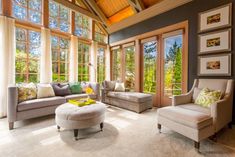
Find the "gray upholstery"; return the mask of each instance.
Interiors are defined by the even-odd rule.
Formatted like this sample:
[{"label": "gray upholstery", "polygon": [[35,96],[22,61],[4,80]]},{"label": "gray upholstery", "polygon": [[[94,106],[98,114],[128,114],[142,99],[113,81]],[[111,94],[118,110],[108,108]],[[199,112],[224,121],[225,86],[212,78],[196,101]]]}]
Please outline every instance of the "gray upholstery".
[{"label": "gray upholstery", "polygon": [[86,128],[99,124],[103,122],[105,117],[105,110],[106,108],[104,104],[102,103],[96,102],[98,103],[82,107],[78,107],[74,105],[67,103],[64,104],[59,106],[56,110],[55,112],[56,114],[56,124],[61,127],[68,129],[79,129]]},{"label": "gray upholstery", "polygon": [[63,97],[56,96],[56,97],[43,98],[30,100],[25,101],[18,104],[17,109],[18,111],[22,111],[35,109],[40,108],[47,107],[55,105],[59,105],[65,103],[66,101],[67,100]]},{"label": "gray upholstery", "polygon": [[102,98],[101,99],[102,102],[115,106],[130,110],[135,112],[140,113],[148,109],[151,109],[153,104],[152,96],[151,94],[147,94],[135,92],[113,92],[114,88],[113,84],[117,82],[115,81],[105,81],[102,83],[103,87],[101,94]]},{"label": "gray upholstery", "polygon": [[[195,79],[192,89],[188,93],[177,96],[173,96],[172,102],[172,106],[162,108],[158,109],[157,116],[158,114],[158,125],[162,125],[167,127],[187,137],[193,139],[196,143],[215,134],[232,121],[233,94],[234,86],[234,81],[227,79]],[[212,90],[221,90],[224,94],[222,99],[212,104],[209,108],[205,108],[193,103],[201,89],[208,88]]]},{"label": "gray upholstery", "polygon": [[70,90],[69,84],[65,83],[67,84],[53,83],[52,82],[52,86],[56,96],[64,96],[72,94]]},{"label": "gray upholstery", "polygon": [[[45,98],[30,100],[23,102],[19,103],[18,100],[18,89],[16,85],[10,85],[8,88],[8,111],[7,115],[10,129],[13,129],[13,123],[16,121],[33,118],[42,116],[47,115],[54,114],[55,112],[56,107],[64,103],[70,99],[82,97],[86,97],[88,95],[81,94],[81,96],[77,95],[71,95],[69,98],[69,95],[65,97],[57,97]],[[94,90],[94,94],[90,96],[93,99],[99,100],[100,96],[99,85],[98,83],[89,83],[90,87]]]}]

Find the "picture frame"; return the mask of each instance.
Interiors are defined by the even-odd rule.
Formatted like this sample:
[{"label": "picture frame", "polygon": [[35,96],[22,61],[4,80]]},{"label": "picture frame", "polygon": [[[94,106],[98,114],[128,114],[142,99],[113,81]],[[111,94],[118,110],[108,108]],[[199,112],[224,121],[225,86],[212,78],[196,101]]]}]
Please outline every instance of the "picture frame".
[{"label": "picture frame", "polygon": [[198,31],[199,33],[207,31],[209,31],[221,28],[230,27],[232,24],[232,3],[230,3],[225,5],[209,10],[208,10],[204,12],[199,13],[198,19],[199,19]]},{"label": "picture frame", "polygon": [[218,55],[214,55],[200,56],[198,58],[198,76],[231,76],[231,54],[216,54]]},{"label": "picture frame", "polygon": [[199,55],[204,54],[215,53],[231,51],[231,32],[232,32],[231,27],[230,29],[222,30],[214,32],[212,32],[204,34],[198,36],[198,53]]}]

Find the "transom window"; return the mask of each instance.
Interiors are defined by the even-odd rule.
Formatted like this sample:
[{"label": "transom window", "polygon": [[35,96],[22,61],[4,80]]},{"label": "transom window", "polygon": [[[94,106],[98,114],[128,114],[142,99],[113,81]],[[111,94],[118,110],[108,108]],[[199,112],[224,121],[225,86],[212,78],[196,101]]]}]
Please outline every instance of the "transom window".
[{"label": "transom window", "polygon": [[13,0],[13,16],[18,19],[30,22],[37,24],[41,24],[42,22],[42,1],[40,0]]},{"label": "transom window", "polygon": [[97,61],[97,82],[101,83],[102,82],[105,80],[105,50],[102,46],[101,48],[98,48]]},{"label": "transom window", "polygon": [[69,40],[67,39],[56,36],[52,36],[51,40],[52,46],[52,66],[53,78],[53,82],[66,82],[68,81],[69,71]]},{"label": "transom window", "polygon": [[40,52],[40,47],[41,37],[40,32],[37,32],[17,27],[16,30],[16,60],[15,64],[16,78],[16,83],[23,82],[39,82],[40,61],[41,51]]},{"label": "transom window", "polygon": [[90,19],[87,17],[79,13],[76,13],[75,16],[75,35],[80,36],[78,37],[90,38],[91,34],[90,36]]},{"label": "transom window", "polygon": [[87,44],[79,42],[78,45],[78,81],[89,81],[89,71],[90,55],[90,46]]},{"label": "transom window", "polygon": [[49,26],[52,30],[53,29],[59,30],[63,32],[67,32],[67,34],[70,30],[70,10],[62,5],[58,4],[51,0],[49,3]]},{"label": "transom window", "polygon": [[98,42],[102,43],[106,43],[107,41],[106,42],[106,37],[105,33],[101,30],[99,26],[95,24],[95,40]]}]

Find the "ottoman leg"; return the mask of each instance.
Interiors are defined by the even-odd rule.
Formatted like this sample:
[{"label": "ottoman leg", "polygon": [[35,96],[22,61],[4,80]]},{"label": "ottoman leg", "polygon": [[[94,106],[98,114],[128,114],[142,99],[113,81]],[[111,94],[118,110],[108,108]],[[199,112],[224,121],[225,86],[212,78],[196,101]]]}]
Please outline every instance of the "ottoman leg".
[{"label": "ottoman leg", "polygon": [[102,132],[103,130],[103,125],[104,127],[103,121],[101,124],[100,122],[100,128]]},{"label": "ottoman leg", "polygon": [[74,129],[74,134],[75,140],[78,140],[78,137],[77,139],[78,135],[78,129]]},{"label": "ottoman leg", "polygon": [[57,130],[60,131],[60,126],[57,125]]}]

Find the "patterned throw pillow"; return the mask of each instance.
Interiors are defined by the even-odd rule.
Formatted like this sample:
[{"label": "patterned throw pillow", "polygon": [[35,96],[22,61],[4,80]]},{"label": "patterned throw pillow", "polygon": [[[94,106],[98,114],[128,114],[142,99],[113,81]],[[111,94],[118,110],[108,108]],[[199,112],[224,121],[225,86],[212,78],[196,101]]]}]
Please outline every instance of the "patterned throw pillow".
[{"label": "patterned throw pillow", "polygon": [[82,92],[82,93],[86,93],[86,89],[91,86],[90,85],[90,84],[86,82],[81,82]]},{"label": "patterned throw pillow", "polygon": [[24,84],[19,84],[17,85],[18,89],[18,101],[19,103],[27,100],[36,99],[37,97],[37,88],[35,84],[33,83],[26,84],[22,83]]},{"label": "patterned throw pillow", "polygon": [[197,104],[204,107],[210,107],[210,105],[221,99],[222,93],[221,91],[217,90],[211,90],[207,88],[203,88],[199,94],[195,101],[195,104]]}]

